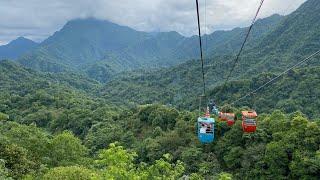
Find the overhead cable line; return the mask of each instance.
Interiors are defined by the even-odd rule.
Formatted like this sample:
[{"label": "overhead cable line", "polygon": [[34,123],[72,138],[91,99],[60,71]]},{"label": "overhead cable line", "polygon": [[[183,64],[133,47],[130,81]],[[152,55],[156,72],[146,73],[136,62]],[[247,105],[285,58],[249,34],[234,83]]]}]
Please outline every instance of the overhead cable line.
[{"label": "overhead cable line", "polygon": [[312,54],[306,58],[292,66],[281,73],[277,76],[267,82],[261,86],[254,90],[242,97],[230,104],[232,105],[253,94],[254,94],[263,88],[267,86],[273,82],[289,72],[291,70],[297,67],[299,67],[304,63],[310,60],[311,60],[311,58],[315,56],[320,54],[320,48],[318,51]]},{"label": "overhead cable line", "polygon": [[234,70],[239,60],[241,54],[249,37],[251,31],[255,23],[261,9],[264,2],[264,0],[261,0],[260,4],[253,19],[249,28],[246,35],[244,40],[238,53],[235,59],[231,69],[223,85],[222,91],[223,90],[230,78],[231,77]]},{"label": "overhead cable line", "polygon": [[200,48],[200,54],[202,69],[202,73],[203,89],[203,94],[205,97],[206,89],[205,79],[204,66],[203,53],[201,34],[200,20],[199,11],[199,5],[198,0],[196,0],[197,15],[198,27],[199,42]]},{"label": "overhead cable line", "polygon": [[[207,0],[205,0],[205,11],[204,15],[205,21],[204,19],[205,23],[205,26],[204,24],[205,30],[205,35],[204,33],[205,39],[205,46],[204,55],[206,55],[206,54],[208,47],[208,37],[207,32],[208,34],[207,30],[208,31],[207,14]],[[206,65],[205,63],[205,67],[208,63],[208,61]],[[205,59],[207,57],[203,58]]]}]

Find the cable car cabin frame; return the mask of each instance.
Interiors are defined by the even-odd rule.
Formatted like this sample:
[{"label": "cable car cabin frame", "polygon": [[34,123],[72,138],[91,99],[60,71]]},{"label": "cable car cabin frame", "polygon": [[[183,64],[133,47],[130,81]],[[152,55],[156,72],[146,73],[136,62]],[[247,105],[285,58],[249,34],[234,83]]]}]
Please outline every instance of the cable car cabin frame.
[{"label": "cable car cabin frame", "polygon": [[200,142],[206,144],[206,143],[210,143],[214,141],[214,130],[215,120],[214,118],[200,117],[199,117],[197,122],[197,126],[198,138]]},{"label": "cable car cabin frame", "polygon": [[224,113],[220,112],[219,115],[220,122],[221,121],[226,121],[228,126],[231,126],[235,124],[235,114],[233,113]]},{"label": "cable car cabin frame", "polygon": [[242,111],[242,128],[244,132],[250,133],[255,132],[257,127],[257,123],[256,119],[258,116],[256,112],[257,111]]}]

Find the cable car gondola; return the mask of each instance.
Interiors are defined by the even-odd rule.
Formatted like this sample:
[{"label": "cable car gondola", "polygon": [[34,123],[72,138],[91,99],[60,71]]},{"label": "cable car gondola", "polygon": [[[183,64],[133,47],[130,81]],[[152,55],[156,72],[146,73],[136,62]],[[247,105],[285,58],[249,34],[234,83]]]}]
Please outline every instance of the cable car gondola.
[{"label": "cable car gondola", "polygon": [[228,126],[230,126],[234,125],[235,121],[235,114],[233,113],[227,113],[219,112],[219,120],[222,121],[226,121]]},{"label": "cable car gondola", "polygon": [[197,121],[197,124],[198,138],[200,142],[206,144],[206,143],[210,143],[214,141],[214,126],[215,120],[214,118],[206,117],[199,117]]},{"label": "cable car gondola", "polygon": [[256,119],[258,116],[256,112],[256,111],[251,110],[253,111],[242,111],[242,128],[244,132],[251,133],[256,131],[257,124]]}]

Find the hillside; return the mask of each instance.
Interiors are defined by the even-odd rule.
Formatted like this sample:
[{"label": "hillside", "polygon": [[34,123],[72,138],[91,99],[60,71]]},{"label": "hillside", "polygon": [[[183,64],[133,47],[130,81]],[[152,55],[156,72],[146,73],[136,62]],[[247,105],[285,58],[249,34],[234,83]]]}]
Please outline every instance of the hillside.
[{"label": "hillside", "polygon": [[[246,106],[255,108],[260,112],[270,112],[274,109],[279,109],[287,113],[291,113],[297,111],[301,111],[309,117],[312,118],[320,118],[320,112],[318,107],[320,106],[318,99],[320,98],[319,84],[320,82],[320,68],[319,67],[297,69],[291,71],[287,74],[279,79],[273,84],[257,92],[256,94],[249,97],[234,104],[237,107]],[[220,91],[222,87],[217,87],[209,92],[210,97],[215,97],[218,104],[231,103],[237,100],[276,76],[275,74],[265,73],[252,78],[253,79],[235,81],[228,83],[224,91]]]},{"label": "hillside", "polygon": [[[208,57],[221,56],[234,54],[238,51],[242,44],[245,36],[248,30],[248,26],[244,28],[236,28],[229,31],[216,31],[211,34],[203,36],[205,56]],[[256,46],[258,42],[275,29],[282,21],[282,20],[286,18],[285,16],[281,16],[277,14],[275,14],[269,17],[257,20],[252,30],[246,45],[246,50]],[[189,46],[189,48],[193,47],[198,46],[198,37],[194,35],[189,42],[190,43],[185,43],[184,47]],[[195,58],[199,58],[199,52],[195,52],[197,53],[189,56]],[[181,51],[184,52],[188,52],[187,48],[186,50]]]},{"label": "hillside", "polygon": [[41,73],[28,68],[26,68],[19,64],[8,60],[0,61],[0,89],[4,91],[8,88],[14,92],[17,90],[22,89],[26,86],[26,93],[28,88],[32,88],[34,86],[39,88],[40,87],[61,86],[68,88],[75,89],[87,92],[91,92],[101,86],[98,82],[81,75],[73,73],[59,73],[55,74],[51,73]]},{"label": "hillside", "polygon": [[[248,73],[254,74],[273,69],[277,71],[292,65],[301,59],[311,54],[320,49],[320,43],[319,28],[320,24],[319,20],[320,16],[319,13],[314,13],[320,11],[320,2],[316,0],[308,0],[295,11],[289,15],[285,17],[275,29],[261,40],[257,46],[247,51],[247,55],[241,59],[246,62],[239,66],[238,71],[246,67],[250,67],[250,72]],[[317,61],[313,61],[315,66],[319,63]]]},{"label": "hillside", "polygon": [[[186,64],[170,71],[148,72],[141,76],[141,74],[132,74],[128,77],[113,80],[105,85],[100,92],[103,97],[115,103],[124,104],[130,103],[135,104],[144,104],[155,103],[170,104],[180,109],[194,110],[198,108],[198,97],[202,90],[200,74],[200,67],[191,71],[186,67],[190,67],[190,64]],[[313,100],[320,98],[319,86],[318,88],[320,72],[319,66],[316,67],[297,69],[284,76],[273,85],[258,93],[255,98],[250,97],[246,100],[239,102],[234,106],[247,106],[256,108],[260,112],[269,112],[275,109],[280,109],[285,112],[290,113],[299,110],[311,117],[316,118],[320,118],[320,112],[318,109],[318,102]],[[263,73],[250,78],[232,81],[227,84],[223,91],[219,91],[223,86],[214,81],[220,77],[216,77],[211,73],[207,73],[207,79],[210,84],[215,84],[218,86],[209,88],[208,97],[216,100],[218,104],[222,105],[226,103],[231,103],[251,91],[272,79],[277,74],[269,73]],[[193,73],[198,71],[198,77]],[[166,78],[163,78],[164,74]]]},{"label": "hillside", "polygon": [[[294,31],[299,31],[304,24],[314,24],[313,21],[320,18],[319,13],[314,13],[320,5],[320,1],[308,1],[296,11],[289,15],[283,18],[278,26],[266,34],[266,38],[255,41],[255,44],[249,45],[241,57],[233,75],[233,80],[246,79],[251,79],[255,76],[264,72],[276,74],[286,69],[295,63],[307,57],[311,53],[320,49],[320,40],[317,42],[319,30],[318,26],[310,26],[308,30],[302,30],[299,34]],[[121,75],[106,84],[101,90],[101,95],[115,102],[124,101],[135,103],[149,103],[160,102],[166,104],[171,104],[180,108],[187,108],[194,107],[193,102],[201,93],[201,64],[199,60],[192,60],[174,67],[154,71],[140,72],[135,72]],[[216,56],[205,60],[205,74],[207,87],[211,89],[222,84],[230,69],[234,56],[228,55],[226,56]],[[308,67],[316,67],[320,65],[318,60],[318,56],[308,62]],[[279,43],[273,44],[276,40],[282,43],[284,47],[293,47],[287,49],[286,52],[282,52],[281,48],[277,48]],[[287,37],[290,33],[293,37],[296,33],[298,38],[293,38]],[[266,45],[266,40],[270,38],[274,40],[268,41],[271,45]],[[221,97],[211,94],[215,99]],[[304,20],[305,14],[309,15]],[[295,43],[300,46],[294,46]],[[118,96],[123,98],[117,99]]]},{"label": "hillside", "polygon": [[[160,105],[146,105],[133,107],[129,109],[115,106],[100,98],[96,98],[79,88],[65,84],[60,80],[53,82],[51,78],[32,70],[27,69],[8,61],[2,61],[0,65],[1,70],[9,69],[0,76],[7,86],[1,86],[0,103],[0,177],[4,179],[11,177],[17,179],[27,178],[32,179],[70,179],[74,178],[127,179],[135,178],[142,179],[177,179],[183,177],[189,177],[193,179],[219,179],[225,177],[237,179],[259,177],[267,179],[316,179],[320,169],[317,165],[319,161],[320,125],[319,121],[309,121],[301,113],[285,114],[279,111],[275,111],[271,114],[260,114],[258,130],[255,134],[244,134],[239,121],[231,128],[226,126],[225,122],[217,122],[215,131],[216,141],[206,146],[199,143],[195,131],[195,121],[197,113],[177,110],[171,107]],[[319,77],[313,77],[313,81],[318,82]],[[68,74],[64,74],[64,78],[68,79]],[[309,71],[317,73],[318,69]],[[234,109],[236,113],[242,109]],[[20,71],[25,76],[21,77]],[[293,74],[298,76],[302,74]]]},{"label": "hillside", "polygon": [[[191,97],[195,98],[200,95],[202,86],[201,79],[201,63],[197,60],[192,60],[175,67],[153,71],[138,71],[127,73],[117,76],[112,80],[104,85],[100,90],[100,95],[105,98],[113,101],[114,103],[125,102],[143,104],[154,103],[171,104],[178,107],[188,108],[190,102],[186,102],[186,99]],[[218,72],[212,71],[217,65],[213,59],[209,61],[213,64],[211,67],[207,66],[206,69],[206,76],[211,85],[216,84],[223,74],[223,68]],[[216,72],[219,76],[215,76]]]},{"label": "hillside", "polygon": [[[0,97],[0,112],[8,114],[9,117],[20,123],[27,124],[33,123],[39,127],[51,129],[53,131],[59,131],[63,128],[53,124],[56,123],[63,123],[59,125],[70,127],[69,130],[73,129],[76,134],[80,136],[83,131],[88,130],[88,125],[93,123],[88,119],[87,125],[80,124],[76,125],[71,123],[77,123],[77,117],[88,113],[93,114],[92,110],[93,108],[98,109],[103,105],[105,109],[114,108],[111,104],[104,100],[95,98],[94,91],[101,85],[97,82],[77,74],[67,73],[56,74],[46,73],[40,73],[33,70],[25,68],[18,64],[8,61],[0,61],[0,88],[1,92]],[[71,111],[76,111],[78,112],[75,117],[65,118],[64,114],[68,114]],[[70,123],[65,124],[60,120],[66,121],[70,121]],[[118,107],[119,111],[122,108]]]},{"label": "hillside", "polygon": [[12,60],[16,59],[26,53],[31,51],[37,47],[38,43],[32,41],[23,37],[20,37],[16,39],[5,45],[0,46],[0,60],[6,59],[10,59]]}]

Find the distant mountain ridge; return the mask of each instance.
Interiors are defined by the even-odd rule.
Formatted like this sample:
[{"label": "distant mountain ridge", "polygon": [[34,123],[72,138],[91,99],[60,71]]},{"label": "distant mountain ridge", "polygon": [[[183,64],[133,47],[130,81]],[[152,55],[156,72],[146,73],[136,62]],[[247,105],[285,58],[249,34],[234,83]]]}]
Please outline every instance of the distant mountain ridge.
[{"label": "distant mountain ridge", "polygon": [[[185,37],[176,32],[170,32],[150,33],[138,31],[125,26],[121,26],[105,20],[100,20],[92,18],[86,19],[78,19],[70,21],[60,30],[44,41],[35,49],[19,58],[18,61],[25,66],[41,71],[50,72],[79,71],[86,74],[91,78],[104,82],[109,81],[114,75],[128,71],[139,69],[150,69],[168,67],[178,65],[190,60],[199,58],[198,36]],[[241,74],[242,69],[246,68],[247,73],[252,74],[262,70],[265,71],[272,67],[278,68],[287,65],[291,58],[298,59],[303,54],[299,53],[299,49],[309,49],[303,53],[310,52],[316,48],[319,41],[319,17],[316,12],[319,10],[319,1],[314,0],[310,0],[305,3],[297,10],[291,14],[286,16],[274,15],[257,21],[246,45],[244,53],[241,62],[236,69],[235,74]],[[238,51],[248,28],[236,28],[229,31],[217,31],[211,34],[203,36],[206,62],[213,57],[218,57],[229,56],[231,59],[218,58],[223,67],[228,67],[226,63],[232,59],[232,55]],[[278,65],[279,59],[283,59],[282,64]],[[270,54],[274,55],[270,60]]]},{"label": "distant mountain ridge", "polygon": [[[39,70],[49,72],[58,72],[72,70],[85,72],[92,78],[105,82],[112,76],[120,72],[143,68],[156,68],[167,67],[180,64],[194,58],[198,58],[199,54],[198,41],[198,37],[194,36],[189,38],[183,36],[176,32],[171,32],[149,33],[134,30],[128,27],[118,25],[105,20],[90,19],[78,19],[70,21],[60,30],[44,41],[32,52],[22,57],[17,60],[24,65]],[[203,37],[207,40],[206,55],[211,56],[223,55],[233,53],[241,43],[241,36],[245,33],[247,28],[237,28],[231,31],[219,31]],[[250,45],[256,40],[275,27],[280,22],[283,17],[279,15],[275,15],[268,18],[259,20],[255,29],[248,43]]]},{"label": "distant mountain ridge", "polygon": [[34,49],[38,46],[38,43],[35,42],[31,40],[27,39],[23,37],[20,37],[16,39],[5,45],[0,46],[0,60],[7,59],[16,59],[22,55]]},{"label": "distant mountain ridge", "polygon": [[49,73],[39,72],[29,68],[27,68],[18,63],[8,60],[0,61],[0,91],[9,87],[13,91],[17,89],[24,89],[20,86],[26,86],[29,88],[33,86],[36,87],[47,87],[52,85],[59,86],[67,86],[70,88],[77,89],[83,91],[92,92],[96,86],[100,86],[98,82],[91,79],[85,76],[73,73],[68,72],[64,73]]}]

